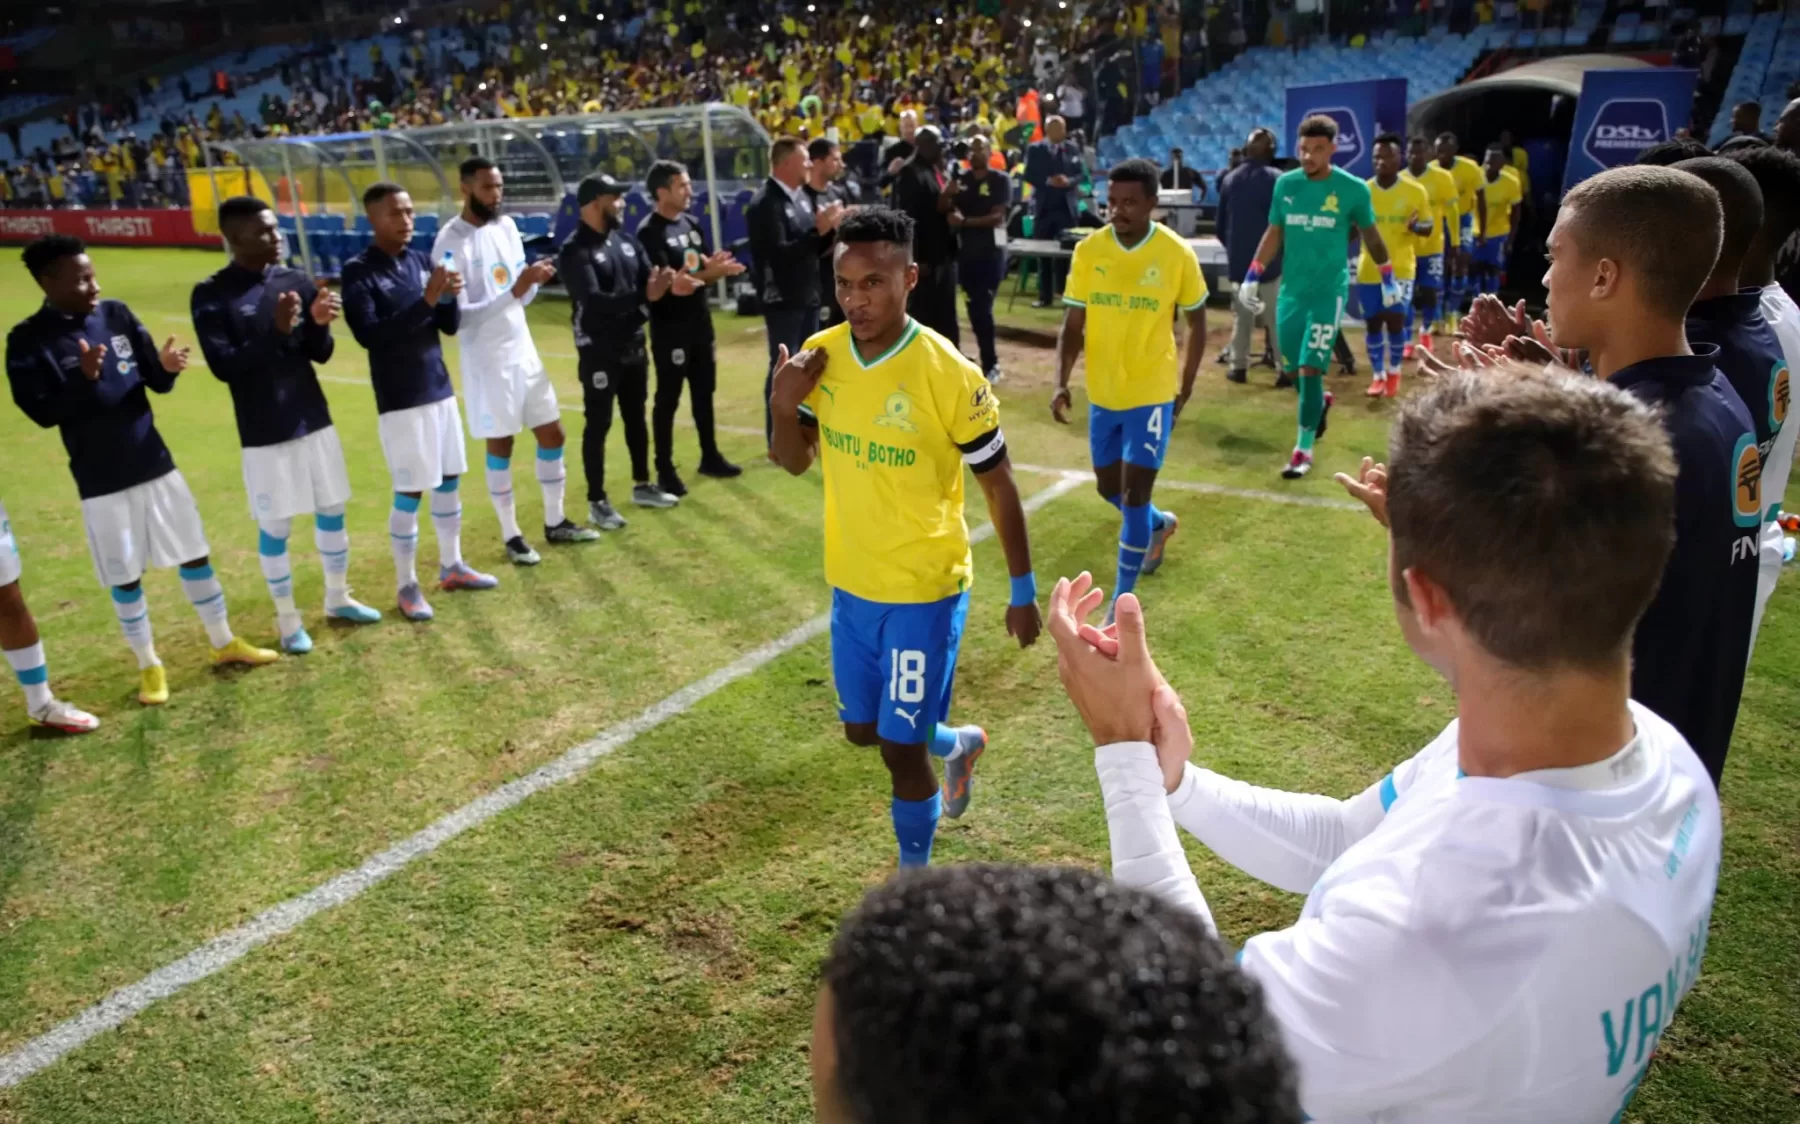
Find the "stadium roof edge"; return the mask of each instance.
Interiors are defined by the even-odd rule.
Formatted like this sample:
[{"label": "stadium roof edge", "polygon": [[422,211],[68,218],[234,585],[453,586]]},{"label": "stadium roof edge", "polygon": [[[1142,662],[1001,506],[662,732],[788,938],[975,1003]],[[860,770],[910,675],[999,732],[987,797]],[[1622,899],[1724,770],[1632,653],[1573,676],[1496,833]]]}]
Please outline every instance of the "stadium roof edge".
[{"label": "stadium roof edge", "polygon": [[1412,105],[1408,113],[1409,129],[1431,131],[1428,123],[1461,101],[1507,91],[1538,91],[1575,96],[1580,92],[1583,72],[1591,70],[1648,68],[1652,65],[1632,55],[1585,53],[1540,60],[1452,87],[1422,99]]}]

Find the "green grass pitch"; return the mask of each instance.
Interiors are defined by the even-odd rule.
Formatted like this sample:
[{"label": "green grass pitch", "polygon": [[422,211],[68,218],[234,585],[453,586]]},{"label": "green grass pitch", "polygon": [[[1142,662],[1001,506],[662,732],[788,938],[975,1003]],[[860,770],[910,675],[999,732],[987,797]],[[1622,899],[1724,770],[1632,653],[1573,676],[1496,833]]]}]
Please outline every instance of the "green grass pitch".
[{"label": "green grass pitch", "polygon": [[[492,594],[435,595],[436,622],[410,626],[393,614],[387,486],[363,352],[340,326],[326,385],[357,491],[349,509],[353,587],[389,619],[354,632],[324,625],[320,574],[304,519],[293,537],[296,587],[318,650],[247,674],[217,674],[173,573],[153,572],[145,586],[174,697],[162,710],[135,704],[136,670],[89,563],[74,489],[57,436],[0,405],[0,479],[58,692],[101,715],[105,728],[81,740],[30,734],[17,696],[0,689],[0,1052],[8,1051],[272,904],[302,892],[822,611],[820,477],[788,478],[760,456],[761,322],[719,316],[723,446],[749,469],[737,482],[699,481],[677,511],[625,509],[630,529],[589,547],[548,548],[538,569],[507,567],[477,466],[465,491],[465,554],[504,583]],[[805,1051],[817,964],[841,914],[894,863],[879,759],[840,741],[822,637],[805,644],[629,743],[574,782],[544,792],[0,1094],[0,1122],[597,1121],[780,1122],[810,1120]],[[1154,647],[1190,708],[1202,762],[1255,782],[1347,796],[1423,745],[1454,713],[1450,691],[1407,652],[1390,615],[1381,530],[1362,512],[1272,502],[1231,488],[1339,500],[1330,474],[1384,448],[1389,403],[1366,401],[1361,380],[1331,379],[1339,399],[1312,478],[1287,485],[1276,478],[1293,438],[1293,400],[1257,371],[1250,387],[1227,386],[1210,357],[1165,469],[1159,502],[1183,516],[1165,568],[1142,584]],[[1725,865],[1705,972],[1669,1032],[1631,1116],[1641,1122],[1800,1121],[1800,596],[1790,575],[1772,603],[1750,674],[1727,780]],[[970,814],[939,832],[938,861],[1000,860],[1105,866],[1107,850],[1089,743],[1058,685],[1048,639],[1023,653],[1004,636],[1004,560],[992,540],[976,547],[977,589],[957,687],[956,719],[985,723],[993,738]],[[262,644],[274,641],[226,389],[197,364],[154,409],[197,498],[237,630]],[[192,339],[187,295],[221,257],[189,251],[97,250],[105,295],[128,301],[155,335]],[[1017,463],[1084,469],[1085,431],[1049,419],[1050,351],[1009,342],[1000,394]],[[1040,579],[1089,569],[1111,582],[1118,515],[1084,487],[1048,502],[1030,521]],[[1237,940],[1295,918],[1300,900],[1239,876],[1195,845],[1191,856],[1226,937]],[[566,304],[545,298],[529,314],[565,407],[580,404]],[[34,310],[38,294],[10,250],[0,308],[8,325]],[[581,512],[580,412],[570,409],[570,510]],[[539,495],[526,470],[517,483],[522,525],[539,523]],[[608,472],[621,499],[630,478],[620,433]],[[1022,307],[1002,321],[1042,331],[1055,320]],[[1022,470],[1028,497],[1057,478]],[[680,460],[695,464],[694,431],[682,427]],[[420,569],[437,557],[425,532]]]}]

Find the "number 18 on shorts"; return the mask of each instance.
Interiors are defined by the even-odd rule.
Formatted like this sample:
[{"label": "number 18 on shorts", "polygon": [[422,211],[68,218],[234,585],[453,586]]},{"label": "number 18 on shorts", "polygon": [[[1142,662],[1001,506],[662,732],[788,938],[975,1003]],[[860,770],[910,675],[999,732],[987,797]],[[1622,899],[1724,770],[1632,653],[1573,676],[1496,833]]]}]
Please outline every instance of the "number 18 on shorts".
[{"label": "number 18 on shorts", "polygon": [[936,724],[947,719],[957,658],[970,599],[966,592],[932,603],[887,603],[868,601],[834,588],[831,615],[831,659],[841,721],[847,724],[874,724],[881,739],[903,745],[929,742]]}]

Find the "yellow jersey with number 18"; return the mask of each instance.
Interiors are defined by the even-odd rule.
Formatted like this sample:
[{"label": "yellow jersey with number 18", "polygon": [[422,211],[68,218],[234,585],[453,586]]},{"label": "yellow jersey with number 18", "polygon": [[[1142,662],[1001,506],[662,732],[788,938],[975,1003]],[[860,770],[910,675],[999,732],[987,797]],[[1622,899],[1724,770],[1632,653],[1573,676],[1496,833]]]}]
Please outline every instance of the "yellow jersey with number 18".
[{"label": "yellow jersey with number 18", "polygon": [[803,346],[821,349],[827,357],[826,371],[801,408],[801,423],[817,425],[824,486],[824,551],[826,579],[831,586],[868,601],[887,603],[929,603],[954,595],[972,585],[972,562],[964,511],[964,464],[981,471],[1005,456],[997,399],[981,371],[942,336],[910,319],[900,339],[884,353],[866,360],[858,351],[847,323],[814,334]]},{"label": "yellow jersey with number 18", "polygon": [[[1399,176],[1391,187],[1382,187],[1374,177],[1368,180],[1375,225],[1386,248],[1389,262],[1398,280],[1414,280],[1416,275],[1416,236],[1408,225],[1415,219],[1430,219],[1432,214],[1431,201],[1424,187],[1415,181]],[[1381,280],[1380,270],[1365,245],[1361,251],[1357,276],[1358,283],[1375,283]]]},{"label": "yellow jersey with number 18", "polygon": [[1179,374],[1173,319],[1178,311],[1188,311],[1202,304],[1209,294],[1192,246],[1167,227],[1155,222],[1137,245],[1123,246],[1111,225],[1084,238],[1074,250],[1063,303],[1086,309],[1084,348],[1089,402],[1112,411],[1171,403],[1177,395]]}]

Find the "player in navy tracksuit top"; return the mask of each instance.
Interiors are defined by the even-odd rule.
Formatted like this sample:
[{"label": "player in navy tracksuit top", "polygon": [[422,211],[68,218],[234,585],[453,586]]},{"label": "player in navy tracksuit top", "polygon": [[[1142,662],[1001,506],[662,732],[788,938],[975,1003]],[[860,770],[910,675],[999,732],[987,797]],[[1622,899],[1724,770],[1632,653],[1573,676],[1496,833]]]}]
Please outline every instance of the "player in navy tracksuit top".
[{"label": "player in navy tracksuit top", "polygon": [[249,645],[230,631],[223,591],[210,565],[204,531],[192,496],[154,422],[147,392],[169,393],[189,354],[171,338],[159,349],[141,323],[122,302],[99,300],[100,286],[80,240],[53,234],[28,245],[23,260],[45,295],[43,308],[13,328],[7,340],[7,372],[15,402],[36,424],[60,429],[80,497],[88,541],[99,581],[110,588],[117,617],[140,666],[139,699],[147,706],[168,701],[167,678],[155,651],[141,578],[147,566],[179,566],[184,589],[206,628],[216,664],[262,664],[279,658],[278,653]]},{"label": "player in navy tracksuit top", "polygon": [[312,514],[325,581],[327,617],[351,623],[373,623],[381,613],[350,598],[348,586],[349,547],[344,508],[351,493],[343,452],[313,365],[328,361],[335,347],[329,324],[340,314],[337,294],[316,287],[303,273],[281,266],[282,239],[274,212],[260,199],[241,195],[224,201],[219,210],[220,225],[233,262],[195,287],[190,306],[200,344],[212,373],[230,388],[242,448],[242,467],[252,515],[259,527],[259,560],[276,609],[281,649],[303,655],[313,647],[294,600],[288,542],[294,517]]},{"label": "player in navy tracksuit top", "polygon": [[378,409],[380,437],[395,491],[389,531],[396,565],[399,609],[408,620],[429,620],[434,613],[420,590],[415,566],[419,506],[424,490],[432,491],[432,517],[440,548],[439,589],[492,589],[498,580],[468,567],[460,553],[461,505],[458,482],[468,465],[454,393],[441,351],[441,336],[457,332],[461,318],[456,300],[463,279],[454,270],[432,264],[424,254],[409,247],[413,232],[413,205],[407,192],[392,183],[377,183],[364,192],[364,207],[374,233],[373,244],[345,264],[341,280],[345,318],[358,342],[369,352],[371,379]]}]

